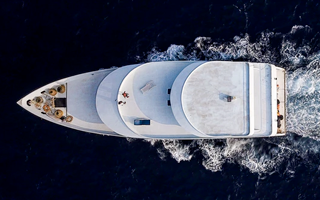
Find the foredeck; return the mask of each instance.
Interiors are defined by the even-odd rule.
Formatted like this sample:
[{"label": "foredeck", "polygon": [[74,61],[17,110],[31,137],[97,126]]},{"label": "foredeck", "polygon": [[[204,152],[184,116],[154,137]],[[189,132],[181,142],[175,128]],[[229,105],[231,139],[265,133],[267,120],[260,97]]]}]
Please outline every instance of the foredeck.
[{"label": "foredeck", "polygon": [[[111,72],[115,69],[105,69],[77,75],[59,80],[48,84],[36,90],[22,98],[18,103],[28,111],[44,119],[60,125],[79,130],[98,134],[120,136],[104,124],[97,116],[97,112],[95,106],[95,94],[100,81]],[[37,106],[33,105],[28,105],[28,101],[33,99],[36,97],[40,97],[45,101]],[[65,86],[65,91],[50,95],[50,89],[56,89],[61,85]],[[58,110],[62,111],[62,117],[56,117],[54,112]],[[68,116],[72,117],[68,123],[66,118]],[[45,111],[44,106],[49,106]]]},{"label": "foredeck", "polygon": [[100,70],[95,72],[84,74],[76,78],[71,78],[66,80],[67,90],[67,106],[66,110],[68,114],[74,117],[72,124],[73,125],[89,129],[93,129],[99,131],[106,131],[106,130],[114,132],[104,124],[101,120],[97,112],[95,103],[97,90],[100,83],[105,77],[113,71],[113,69],[108,69],[106,70]]}]

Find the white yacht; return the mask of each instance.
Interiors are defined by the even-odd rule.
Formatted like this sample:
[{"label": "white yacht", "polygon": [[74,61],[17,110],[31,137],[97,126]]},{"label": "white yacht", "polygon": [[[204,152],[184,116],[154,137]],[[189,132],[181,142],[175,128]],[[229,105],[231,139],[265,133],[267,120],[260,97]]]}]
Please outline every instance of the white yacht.
[{"label": "white yacht", "polygon": [[165,61],[123,66],[119,68],[103,69],[62,79],[44,86],[27,95],[17,102],[22,107],[33,114],[56,124],[82,131],[104,135],[135,138],[176,139],[204,139],[227,138],[246,138],[261,137],[284,136],[286,132],[286,74],[284,69],[265,63],[213,61]]}]

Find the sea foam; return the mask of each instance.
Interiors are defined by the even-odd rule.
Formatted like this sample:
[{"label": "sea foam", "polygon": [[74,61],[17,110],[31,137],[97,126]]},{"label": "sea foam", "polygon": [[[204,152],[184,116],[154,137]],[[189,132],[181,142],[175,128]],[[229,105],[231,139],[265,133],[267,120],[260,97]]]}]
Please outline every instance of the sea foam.
[{"label": "sea foam", "polygon": [[[264,62],[274,64],[277,66],[284,67],[287,71],[287,136],[283,137],[251,139],[198,140],[193,141],[189,144],[175,140],[145,140],[153,145],[159,143],[161,147],[156,147],[161,159],[165,160],[167,153],[178,162],[185,161],[189,161],[195,156],[195,152],[201,152],[202,158],[202,165],[207,169],[213,172],[222,171],[225,163],[233,163],[238,165],[242,168],[249,169],[252,173],[265,174],[271,174],[275,172],[285,173],[294,176],[296,166],[302,163],[306,165],[315,167],[310,158],[319,153],[320,145],[320,128],[319,124],[320,118],[320,93],[318,92],[320,88],[320,53],[312,50],[310,42],[305,41],[299,44],[293,39],[295,34],[302,31],[306,34],[310,33],[312,29],[308,26],[292,26],[292,30],[288,33],[284,34],[267,31],[261,33],[260,37],[252,43],[248,34],[233,37],[233,41],[221,43],[213,41],[210,37],[197,37],[194,41],[194,46],[187,48],[182,45],[172,45],[165,51],[161,51],[154,47],[147,55],[146,62],[153,61],[184,60],[240,60],[254,62]],[[270,44],[273,39],[280,39],[280,44]],[[302,160],[298,164],[297,159]]]}]

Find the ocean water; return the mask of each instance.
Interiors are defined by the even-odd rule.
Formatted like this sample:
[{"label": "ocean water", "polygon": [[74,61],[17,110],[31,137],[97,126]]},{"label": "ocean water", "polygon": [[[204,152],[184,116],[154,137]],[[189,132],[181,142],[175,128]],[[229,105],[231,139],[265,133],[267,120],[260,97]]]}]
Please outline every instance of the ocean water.
[{"label": "ocean water", "polygon": [[[57,1],[5,1],[0,3],[1,37],[0,60],[2,81],[0,151],[0,199],[320,199],[320,132],[319,128],[320,94],[320,3],[314,0],[302,1],[239,0],[235,1],[114,1]],[[169,60],[223,60],[261,62],[271,63],[287,69],[287,131],[287,136],[274,138],[177,141],[169,140],[143,140],[109,137],[86,133],[64,128],[35,117],[15,104],[17,100],[40,86],[61,78],[97,69],[136,63]]]}]

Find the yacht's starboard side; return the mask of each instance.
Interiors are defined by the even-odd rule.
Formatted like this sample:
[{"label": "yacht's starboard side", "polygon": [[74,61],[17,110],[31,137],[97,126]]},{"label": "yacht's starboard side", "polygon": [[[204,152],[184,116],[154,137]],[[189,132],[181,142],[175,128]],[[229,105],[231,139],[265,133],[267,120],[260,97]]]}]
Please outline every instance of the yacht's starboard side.
[{"label": "yacht's starboard side", "polygon": [[228,138],[265,137],[285,135],[286,99],[285,70],[266,63],[233,62],[217,61],[170,61],[166,62],[155,62],[125,66],[117,69],[101,70],[67,78],[47,85],[29,94],[18,102],[23,108],[40,117],[64,126],[83,131],[107,135],[138,138],[179,139]]}]

